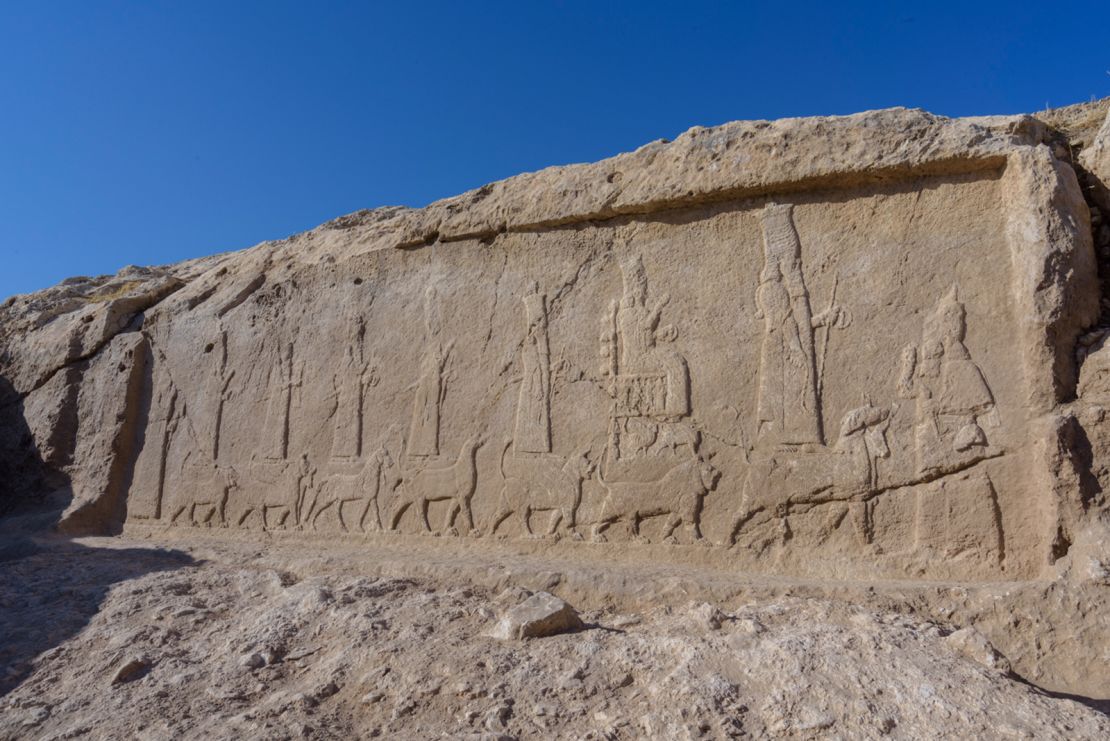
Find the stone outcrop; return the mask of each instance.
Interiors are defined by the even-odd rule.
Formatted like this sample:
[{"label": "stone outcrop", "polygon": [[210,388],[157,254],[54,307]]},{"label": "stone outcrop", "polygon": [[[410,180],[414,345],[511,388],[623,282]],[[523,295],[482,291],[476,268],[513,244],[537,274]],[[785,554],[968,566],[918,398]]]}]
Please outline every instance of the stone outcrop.
[{"label": "stone outcrop", "polygon": [[[700,129],[604,161],[525,174],[419,209],[389,208],[352,214],[305,233],[236,253],[155,269],[128,269],[112,279],[81,279],[4,303],[0,348],[0,396],[9,510],[48,494],[68,532],[202,528],[345,534],[379,540],[424,532],[535,547],[537,541],[597,559],[621,552],[666,563],[702,563],[784,575],[876,579],[1023,580],[1056,575],[1074,544],[1097,553],[1106,477],[1095,454],[1106,445],[1101,412],[1100,291],[1090,205],[1054,121],[1027,116],[950,119],[893,108],[843,117],[736,123]],[[1083,184],[1105,180],[1107,126],[1081,154]]]}]

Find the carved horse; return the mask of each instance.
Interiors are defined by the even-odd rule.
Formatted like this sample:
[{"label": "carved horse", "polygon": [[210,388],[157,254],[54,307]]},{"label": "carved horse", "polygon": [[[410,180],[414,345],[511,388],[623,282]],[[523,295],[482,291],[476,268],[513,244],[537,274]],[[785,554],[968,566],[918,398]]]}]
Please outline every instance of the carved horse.
[{"label": "carved horse", "polygon": [[455,532],[455,522],[461,512],[469,533],[475,532],[471,504],[477,481],[476,452],[486,442],[482,436],[475,436],[468,439],[462,446],[455,462],[447,466],[429,467],[413,472],[403,471],[400,484],[397,488],[398,497],[390,517],[389,528],[395,531],[404,512],[415,504],[419,506],[420,518],[426,533],[432,531],[428,516],[430,502],[445,501],[451,502],[445,522],[444,532]]},{"label": "carved horse", "polygon": [[368,517],[373,507],[373,523],[376,530],[383,530],[382,525],[379,498],[383,488],[390,493],[402,482],[393,458],[385,446],[381,446],[366,460],[357,474],[333,474],[322,482],[314,500],[307,508],[301,522],[302,526],[315,528],[318,518],[332,506],[336,508],[336,516],[343,531],[348,532],[350,528],[344,518],[343,505],[352,502],[364,502],[357,524],[360,530],[365,531]]}]

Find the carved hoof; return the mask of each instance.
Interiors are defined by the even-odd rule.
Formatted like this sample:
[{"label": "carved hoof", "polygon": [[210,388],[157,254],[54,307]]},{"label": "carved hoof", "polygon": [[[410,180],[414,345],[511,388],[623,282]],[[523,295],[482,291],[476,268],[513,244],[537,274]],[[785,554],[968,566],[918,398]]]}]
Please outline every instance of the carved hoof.
[{"label": "carved hoof", "polygon": [[584,541],[584,537],[581,533],[576,530],[571,530],[567,535],[571,540],[576,542],[580,542]]},{"label": "carved hoof", "polygon": [[467,532],[467,537],[474,538],[478,538],[482,536],[481,531],[477,528],[473,528]]},{"label": "carved hoof", "polygon": [[679,541],[674,535],[670,535],[663,539],[662,543],[666,545],[674,546],[679,545]]},{"label": "carved hoof", "polygon": [[714,545],[709,539],[704,536],[700,536],[694,540],[693,545],[706,548],[710,548]]},{"label": "carved hoof", "polygon": [[607,543],[608,541],[607,537],[601,533],[594,533],[591,538],[592,542],[597,543]]},{"label": "carved hoof", "polygon": [[451,527],[444,531],[443,535],[451,537],[459,537],[460,534],[457,528]]}]

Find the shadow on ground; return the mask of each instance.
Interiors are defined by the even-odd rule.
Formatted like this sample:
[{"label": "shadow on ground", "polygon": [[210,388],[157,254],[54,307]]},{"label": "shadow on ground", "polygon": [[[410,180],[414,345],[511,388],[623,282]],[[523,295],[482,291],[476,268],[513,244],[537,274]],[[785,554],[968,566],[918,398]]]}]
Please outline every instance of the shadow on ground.
[{"label": "shadow on ground", "polygon": [[[66,451],[72,449],[72,440],[52,440],[48,451],[39,450],[24,413],[24,401],[0,375],[0,697],[6,695],[29,675],[34,659],[79,633],[96,615],[113,585],[153,572],[184,568],[195,564],[191,556],[169,549],[91,547],[54,533],[58,517],[73,497],[65,471]],[[59,435],[73,435],[58,424]]]},{"label": "shadow on ground", "polygon": [[33,660],[78,634],[98,612],[112,586],[154,572],[185,568],[196,564],[191,557],[181,552],[168,549],[89,547],[58,536],[30,536],[0,533],[0,629],[0,698],[24,680],[33,668]]}]

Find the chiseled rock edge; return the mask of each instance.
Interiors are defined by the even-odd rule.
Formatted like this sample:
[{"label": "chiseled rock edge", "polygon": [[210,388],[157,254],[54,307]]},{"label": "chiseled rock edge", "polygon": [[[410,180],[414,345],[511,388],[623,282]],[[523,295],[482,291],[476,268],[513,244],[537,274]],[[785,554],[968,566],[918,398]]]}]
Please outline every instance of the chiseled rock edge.
[{"label": "chiseled rock edge", "polygon": [[1029,116],[950,119],[915,110],[896,108],[838,117],[793,118],[774,121],[734,122],[711,128],[694,127],[671,142],[661,140],[596,163],[555,167],[512,177],[398,216],[393,246],[402,248],[442,241],[488,238],[502,232],[543,229],[631,214],[643,214],[700,203],[763,194],[894,179],[912,174],[935,174],[1001,167],[1014,147],[1035,145],[1042,139],[1044,126]]}]

